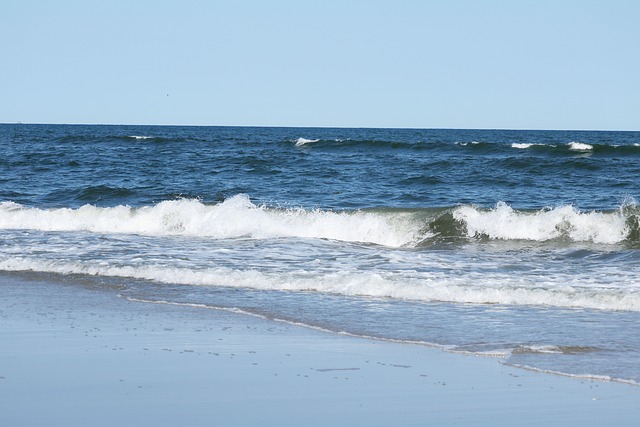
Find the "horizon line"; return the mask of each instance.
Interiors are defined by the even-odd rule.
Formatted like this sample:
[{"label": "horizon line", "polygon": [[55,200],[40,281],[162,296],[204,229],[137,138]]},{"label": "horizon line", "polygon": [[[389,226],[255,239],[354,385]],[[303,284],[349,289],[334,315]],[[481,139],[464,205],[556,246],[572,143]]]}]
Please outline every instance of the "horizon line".
[{"label": "horizon line", "polygon": [[560,128],[530,128],[486,127],[425,127],[403,126],[398,127],[388,126],[380,126],[376,127],[368,126],[349,126],[295,125],[231,125],[209,124],[152,124],[144,123],[140,124],[122,123],[68,123],[46,122],[21,122],[0,122],[0,125],[32,125],[71,126],[141,126],[164,127],[227,127],[250,128],[289,128],[312,129],[386,129],[409,130],[471,130],[494,131],[565,131],[582,132],[640,132],[640,130],[622,129],[582,129]]}]

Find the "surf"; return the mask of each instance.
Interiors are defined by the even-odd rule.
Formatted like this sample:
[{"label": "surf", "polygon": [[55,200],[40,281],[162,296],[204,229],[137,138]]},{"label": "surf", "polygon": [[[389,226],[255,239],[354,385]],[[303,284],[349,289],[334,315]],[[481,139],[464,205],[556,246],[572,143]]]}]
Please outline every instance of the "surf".
[{"label": "surf", "polygon": [[304,271],[264,271],[224,267],[191,268],[150,264],[130,265],[108,262],[90,262],[13,257],[8,259],[0,259],[0,270],[17,272],[24,271],[34,271],[65,275],[81,275],[148,280],[159,283],[222,288],[238,288],[265,291],[309,292],[355,297],[378,298],[407,301],[489,305],[538,306],[607,310],[640,311],[640,291],[633,289],[634,277],[627,277],[631,284],[617,283],[615,287],[599,286],[582,287],[577,278],[568,276],[548,287],[543,287],[538,284],[540,277],[514,279],[512,275],[504,273],[485,273],[480,281],[472,274],[462,273],[455,275],[441,272],[383,271]]},{"label": "surf", "polygon": [[503,202],[498,202],[492,209],[471,205],[460,205],[452,207],[407,209],[375,208],[335,211],[331,210],[275,207],[254,204],[247,195],[239,194],[216,204],[206,204],[196,199],[184,199],[164,201],[157,204],[135,208],[125,205],[102,207],[87,204],[78,208],[54,208],[48,209],[29,207],[13,202],[0,202],[0,229],[28,229],[44,231],[80,231],[94,233],[122,233],[158,236],[186,236],[219,239],[236,238],[268,239],[286,237],[322,239],[380,245],[395,248],[412,248],[428,246],[438,242],[463,239],[470,241],[586,242],[604,245],[625,243],[635,245],[640,243],[640,209],[635,199],[628,199],[617,208],[609,211],[583,211],[571,205],[563,205],[535,210],[518,210]]},{"label": "surf", "polygon": [[420,239],[420,228],[409,214],[386,215],[372,212],[354,211],[333,212],[329,210],[293,208],[280,209],[256,205],[245,195],[237,195],[215,205],[207,205],[195,199],[186,199],[161,202],[155,205],[136,208],[122,205],[113,207],[97,207],[89,204],[76,209],[67,208],[49,209],[30,208],[13,202],[0,202],[0,229],[31,229],[45,231],[83,231],[95,233],[126,233],[161,236],[172,235],[214,238],[219,239],[245,237],[260,239],[284,237],[314,238],[377,244],[392,247],[398,247],[410,244]]}]

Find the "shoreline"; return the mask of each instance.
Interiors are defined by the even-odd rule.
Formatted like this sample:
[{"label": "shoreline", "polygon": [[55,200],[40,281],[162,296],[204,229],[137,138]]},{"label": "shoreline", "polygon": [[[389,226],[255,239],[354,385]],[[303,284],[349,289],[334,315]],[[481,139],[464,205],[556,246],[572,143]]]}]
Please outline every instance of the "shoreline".
[{"label": "shoreline", "polygon": [[388,343],[423,347],[435,349],[451,354],[492,359],[505,366],[537,373],[596,382],[611,382],[640,387],[640,383],[630,379],[620,378],[603,375],[589,374],[576,374],[553,370],[544,369],[522,364],[505,362],[509,354],[508,350],[491,352],[476,352],[456,349],[451,346],[424,341],[417,341],[397,339],[366,335],[360,335],[344,331],[339,332],[321,327],[299,322],[273,317],[268,317],[254,312],[236,308],[228,308],[198,303],[176,302],[161,300],[152,300],[121,296],[128,301],[149,304],[166,305],[180,307],[194,308],[217,311],[251,317],[270,322],[280,323],[297,328],[307,329],[311,331],[354,338]]},{"label": "shoreline", "polygon": [[14,275],[0,275],[0,408],[0,425],[177,425],[351,425],[508,425],[634,425],[640,417],[640,388],[624,383],[559,376],[504,365],[491,358],[457,354],[417,344],[401,343],[334,334],[232,312],[193,307],[137,302],[118,297],[115,292]]}]

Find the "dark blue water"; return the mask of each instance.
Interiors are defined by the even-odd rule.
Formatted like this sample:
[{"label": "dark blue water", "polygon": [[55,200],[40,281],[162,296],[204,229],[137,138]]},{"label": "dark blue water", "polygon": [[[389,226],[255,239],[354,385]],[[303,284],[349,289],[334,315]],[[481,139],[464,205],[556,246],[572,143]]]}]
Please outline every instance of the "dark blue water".
[{"label": "dark blue water", "polygon": [[506,363],[565,374],[640,382],[640,211],[636,199],[640,193],[640,132],[194,127],[44,125],[5,125],[0,126],[0,276],[30,275],[118,292],[124,297],[138,300],[235,308],[250,313],[361,336],[426,343],[450,350],[494,355]]},{"label": "dark blue water", "polygon": [[[206,202],[217,202],[243,192],[259,203],[342,209],[373,207],[440,207],[471,203],[488,207],[502,200],[516,208],[536,209],[563,204],[573,204],[583,209],[613,209],[627,196],[640,194],[640,132],[624,132],[358,129],[111,126],[2,125],[0,129],[1,159],[0,198],[32,206],[55,207],[76,207],[86,203],[102,206],[125,204],[140,206],[180,197],[196,197]],[[592,149],[572,149],[571,142],[587,143]],[[295,145],[300,138],[317,141]],[[525,149],[513,146],[537,144]]]}]

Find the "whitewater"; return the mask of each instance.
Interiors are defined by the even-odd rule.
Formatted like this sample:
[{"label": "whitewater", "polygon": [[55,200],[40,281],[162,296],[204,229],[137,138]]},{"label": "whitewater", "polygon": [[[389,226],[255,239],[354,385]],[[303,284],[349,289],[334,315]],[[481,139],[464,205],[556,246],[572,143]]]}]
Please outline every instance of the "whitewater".
[{"label": "whitewater", "polygon": [[513,131],[106,126],[0,125],[0,144],[6,155],[0,159],[0,276],[41,277],[54,282],[101,289],[132,300],[237,311],[336,333],[436,346],[451,351],[494,356],[507,364],[568,375],[640,383],[640,272],[640,210],[636,198],[640,192],[640,134],[631,132]]},{"label": "whitewater", "polygon": [[[501,201],[492,209],[481,209],[470,205],[437,209],[330,211],[316,209],[308,211],[302,208],[277,209],[254,205],[247,195],[236,195],[216,205],[206,205],[198,200],[188,199],[165,201],[153,206],[134,208],[123,205],[105,208],[88,205],[77,208],[45,209],[31,208],[12,202],[0,202],[0,227],[4,229],[31,229],[45,231],[78,231],[156,235],[180,235],[197,237],[224,238],[249,237],[259,239],[282,237],[316,238],[377,244],[393,247],[417,246],[429,239],[455,237],[456,232],[465,237],[486,237],[490,239],[546,241],[561,238],[576,242],[589,242],[611,244],[624,242],[637,243],[633,239],[639,232],[640,211],[635,200],[629,200],[612,212],[581,212],[572,206],[563,206],[532,212],[519,212]],[[433,233],[438,227],[445,228],[445,232]],[[448,225],[442,225],[447,216],[451,217]]]}]

